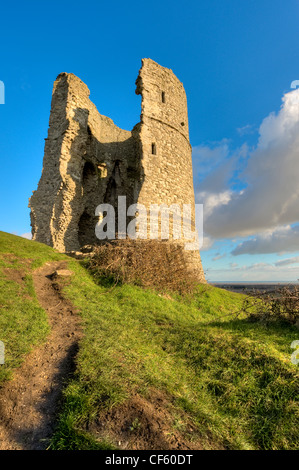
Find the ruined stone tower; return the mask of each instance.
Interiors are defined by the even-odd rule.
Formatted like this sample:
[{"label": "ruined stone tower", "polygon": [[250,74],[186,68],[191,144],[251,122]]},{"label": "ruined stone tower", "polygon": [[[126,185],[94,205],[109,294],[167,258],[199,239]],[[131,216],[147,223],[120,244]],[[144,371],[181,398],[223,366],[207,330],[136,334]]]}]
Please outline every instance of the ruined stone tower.
[{"label": "ruined stone tower", "polygon": [[[33,239],[51,246],[62,252],[74,251],[87,244],[96,244],[98,241],[94,230],[100,218],[94,214],[98,205],[108,203],[115,207],[117,212],[118,196],[127,196],[127,206],[135,203],[142,204],[147,208],[154,204],[178,205],[191,204],[191,223],[194,228],[194,196],[191,153],[189,138],[187,104],[184,87],[171,70],[163,67],[150,59],[144,59],[136,83],[136,93],[141,95],[142,101],[141,119],[131,132],[120,129],[108,118],[99,114],[95,106],[89,99],[89,88],[74,74],[61,73],[54,82],[48,136],[46,140],[42,175],[37,188],[30,199],[31,219]],[[189,251],[185,249],[184,255],[190,269],[196,272],[199,280],[205,282],[198,250]],[[183,244],[184,240],[173,240],[171,235],[170,242]]]}]

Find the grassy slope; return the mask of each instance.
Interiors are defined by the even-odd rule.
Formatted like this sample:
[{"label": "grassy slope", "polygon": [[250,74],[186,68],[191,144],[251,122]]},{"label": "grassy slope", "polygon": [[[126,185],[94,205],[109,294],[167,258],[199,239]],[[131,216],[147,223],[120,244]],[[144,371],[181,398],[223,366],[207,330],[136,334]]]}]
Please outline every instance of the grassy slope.
[{"label": "grassy slope", "polygon": [[45,312],[39,305],[34,291],[31,273],[33,269],[42,266],[45,262],[61,258],[61,256],[45,245],[33,243],[23,238],[0,232],[0,339],[5,345],[5,365],[0,365],[0,382],[11,377],[12,369],[20,364],[24,356],[33,346],[42,342],[50,331]]},{"label": "grassy slope", "polygon": [[[52,442],[52,449],[99,449],[108,447],[105,442],[97,440],[85,431],[87,423],[92,423],[101,411],[116,407],[137,393],[149,397],[151,390],[160,390],[168,397],[175,428],[186,435],[190,421],[196,430],[193,439],[199,440],[205,448],[213,447],[213,443],[232,449],[295,449],[298,441],[298,404],[295,400],[298,389],[298,368],[290,362],[290,343],[298,337],[298,329],[284,325],[267,326],[248,322],[243,319],[233,320],[226,314],[239,309],[242,296],[211,287],[200,287],[193,297],[167,299],[156,293],[127,285],[116,287],[107,294],[107,287],[97,285],[81,264],[69,258],[69,266],[75,274],[70,285],[65,288],[66,294],[81,311],[85,336],[80,345],[75,376],[64,391],[64,403],[58,428]],[[29,271],[47,261],[66,258],[48,247],[0,232],[0,267],[11,265],[12,261],[2,253],[14,253],[15,267],[24,266],[24,259],[34,259],[31,265],[26,264],[26,282],[22,288],[13,282],[1,279],[0,339],[6,343],[7,364],[0,367],[0,380],[6,377],[9,370],[19,364],[20,360],[32,345],[44,340],[48,328],[44,312],[37,304]]]}]

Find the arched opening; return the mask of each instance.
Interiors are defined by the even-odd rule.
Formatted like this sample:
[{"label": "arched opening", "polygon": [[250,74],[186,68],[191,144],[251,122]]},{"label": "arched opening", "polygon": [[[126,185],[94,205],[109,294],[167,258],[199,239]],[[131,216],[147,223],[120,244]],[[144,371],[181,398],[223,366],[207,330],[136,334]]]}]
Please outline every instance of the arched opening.
[{"label": "arched opening", "polygon": [[97,174],[95,166],[91,163],[92,162],[87,161],[84,166],[83,169],[82,178],[83,194],[84,194],[94,189],[97,182]]},{"label": "arched opening", "polygon": [[78,228],[78,239],[80,247],[83,247],[84,245],[96,243],[97,239],[95,234],[95,230],[96,222],[95,217],[90,216],[86,211],[84,211],[79,221]]},{"label": "arched opening", "polygon": [[87,161],[84,166],[83,171],[83,184],[91,177],[96,175],[96,171],[95,167],[91,162]]},{"label": "arched opening", "polygon": [[108,204],[112,205],[115,211],[115,226],[118,227],[118,196],[126,196],[125,182],[122,176],[121,163],[118,159],[114,163],[114,167],[112,171],[111,175],[107,183],[106,189],[104,197],[104,203],[108,203]]},{"label": "arched opening", "polygon": [[82,187],[84,210],[82,214],[78,223],[78,240],[80,247],[84,246],[84,245],[96,243],[95,227],[97,222],[96,218],[94,216],[94,198],[96,194],[97,187],[98,181],[98,171],[94,164],[89,161],[85,161],[82,171]]}]

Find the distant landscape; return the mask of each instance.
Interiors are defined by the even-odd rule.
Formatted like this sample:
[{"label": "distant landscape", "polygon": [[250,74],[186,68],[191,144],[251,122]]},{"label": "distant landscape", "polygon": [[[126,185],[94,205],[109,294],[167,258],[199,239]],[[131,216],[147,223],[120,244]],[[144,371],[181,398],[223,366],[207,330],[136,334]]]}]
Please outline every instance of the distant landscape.
[{"label": "distant landscape", "polygon": [[254,290],[263,291],[269,291],[267,292],[273,291],[280,287],[290,286],[288,287],[297,286],[299,285],[299,282],[285,282],[283,281],[279,283],[275,282],[255,282],[249,281],[245,282],[242,282],[211,282],[210,284],[216,287],[224,289],[232,292],[245,293],[249,293]]}]

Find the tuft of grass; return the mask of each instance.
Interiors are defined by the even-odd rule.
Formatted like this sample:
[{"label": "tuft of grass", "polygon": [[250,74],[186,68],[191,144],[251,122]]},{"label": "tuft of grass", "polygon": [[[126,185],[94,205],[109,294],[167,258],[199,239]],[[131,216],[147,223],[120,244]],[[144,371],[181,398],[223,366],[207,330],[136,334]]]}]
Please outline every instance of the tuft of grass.
[{"label": "tuft of grass", "polygon": [[98,440],[87,432],[78,428],[76,423],[77,421],[76,417],[71,413],[65,413],[59,423],[58,428],[52,439],[49,449],[54,450],[114,450],[118,448],[107,440]]}]

